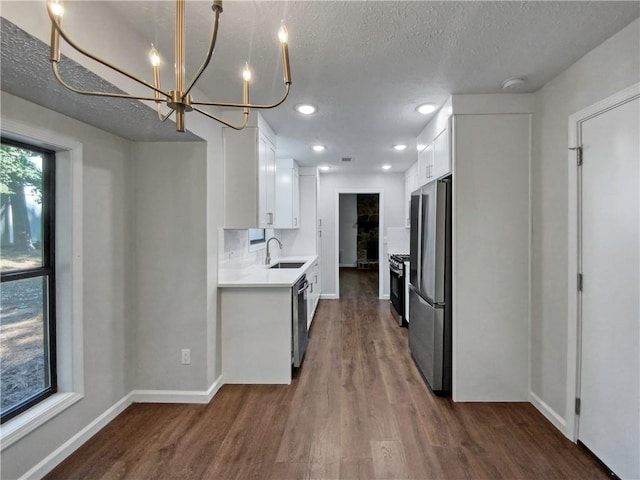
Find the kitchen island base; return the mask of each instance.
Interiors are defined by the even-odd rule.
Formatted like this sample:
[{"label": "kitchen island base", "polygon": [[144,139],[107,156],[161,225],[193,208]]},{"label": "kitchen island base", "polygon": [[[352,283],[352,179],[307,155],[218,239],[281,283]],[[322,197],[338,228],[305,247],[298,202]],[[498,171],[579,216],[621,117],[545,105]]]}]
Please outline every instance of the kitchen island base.
[{"label": "kitchen island base", "polygon": [[291,318],[292,306],[291,287],[250,288],[221,288],[222,328],[222,367],[225,383],[236,384],[290,384],[292,376],[292,358],[291,354],[292,330]]}]

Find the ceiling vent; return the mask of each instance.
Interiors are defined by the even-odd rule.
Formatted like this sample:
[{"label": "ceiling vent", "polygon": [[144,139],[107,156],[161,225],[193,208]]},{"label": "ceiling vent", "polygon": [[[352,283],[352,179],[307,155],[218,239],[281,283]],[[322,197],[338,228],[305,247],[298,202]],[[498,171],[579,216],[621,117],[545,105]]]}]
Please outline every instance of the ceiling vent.
[{"label": "ceiling vent", "polygon": [[341,160],[343,162],[350,162],[352,161],[352,157],[342,157]]}]

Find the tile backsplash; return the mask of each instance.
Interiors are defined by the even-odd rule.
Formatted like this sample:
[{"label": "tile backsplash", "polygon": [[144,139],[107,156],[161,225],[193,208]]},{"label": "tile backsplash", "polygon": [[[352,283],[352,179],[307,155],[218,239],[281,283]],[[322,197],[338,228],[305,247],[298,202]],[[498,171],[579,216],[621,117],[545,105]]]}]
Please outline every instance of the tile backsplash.
[{"label": "tile backsplash", "polygon": [[[264,262],[265,254],[265,246],[254,247],[250,247],[247,229],[220,229],[219,254],[219,263],[255,264],[259,264]],[[276,245],[272,245],[271,255],[273,259],[278,258],[279,254],[279,250]],[[266,230],[266,239],[271,238],[278,231],[270,230]]]}]

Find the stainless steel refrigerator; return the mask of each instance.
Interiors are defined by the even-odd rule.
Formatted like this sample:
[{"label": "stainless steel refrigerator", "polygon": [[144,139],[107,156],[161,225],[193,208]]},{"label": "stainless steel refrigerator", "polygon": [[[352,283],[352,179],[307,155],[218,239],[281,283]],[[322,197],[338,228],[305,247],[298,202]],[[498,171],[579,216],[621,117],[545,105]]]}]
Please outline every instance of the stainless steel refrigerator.
[{"label": "stainless steel refrigerator", "polygon": [[409,348],[416,364],[432,391],[438,395],[449,395],[451,391],[452,351],[452,333],[451,242],[452,178],[448,177],[443,179],[433,181],[412,193],[411,204],[409,295],[409,308],[411,321],[409,323]]}]

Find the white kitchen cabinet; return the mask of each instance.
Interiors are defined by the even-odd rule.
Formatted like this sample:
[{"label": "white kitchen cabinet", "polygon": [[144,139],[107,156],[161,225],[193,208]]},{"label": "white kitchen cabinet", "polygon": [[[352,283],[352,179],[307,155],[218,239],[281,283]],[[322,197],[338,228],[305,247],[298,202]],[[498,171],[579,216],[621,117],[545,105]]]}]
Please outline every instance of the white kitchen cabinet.
[{"label": "white kitchen cabinet", "polygon": [[320,284],[320,270],[319,261],[317,258],[316,260],[307,272],[307,279],[310,285],[308,292],[307,305],[307,324],[309,329],[312,322],[320,297],[320,293],[321,289]]},{"label": "white kitchen cabinet", "polygon": [[433,177],[434,155],[433,143],[429,143],[418,153],[417,170],[417,176],[418,186],[426,185]]},{"label": "white kitchen cabinet", "polygon": [[296,229],[300,228],[300,179],[298,163],[293,159],[278,159],[276,162],[276,182],[275,201],[276,199],[275,217],[276,221],[275,228],[282,229]]},{"label": "white kitchen cabinet", "polygon": [[255,114],[253,125],[239,131],[223,127],[224,161],[224,227],[230,229],[261,228],[274,228],[275,222],[276,141],[276,136],[260,115]]},{"label": "white kitchen cabinet", "polygon": [[221,328],[222,344],[222,367],[226,384],[290,384],[292,365],[292,294],[291,287],[249,287],[245,288],[221,288],[221,303],[222,323]]},{"label": "white kitchen cabinet", "polygon": [[450,128],[446,128],[439,133],[433,140],[433,158],[431,175],[430,179],[436,179],[448,175],[451,171],[451,167]]}]

